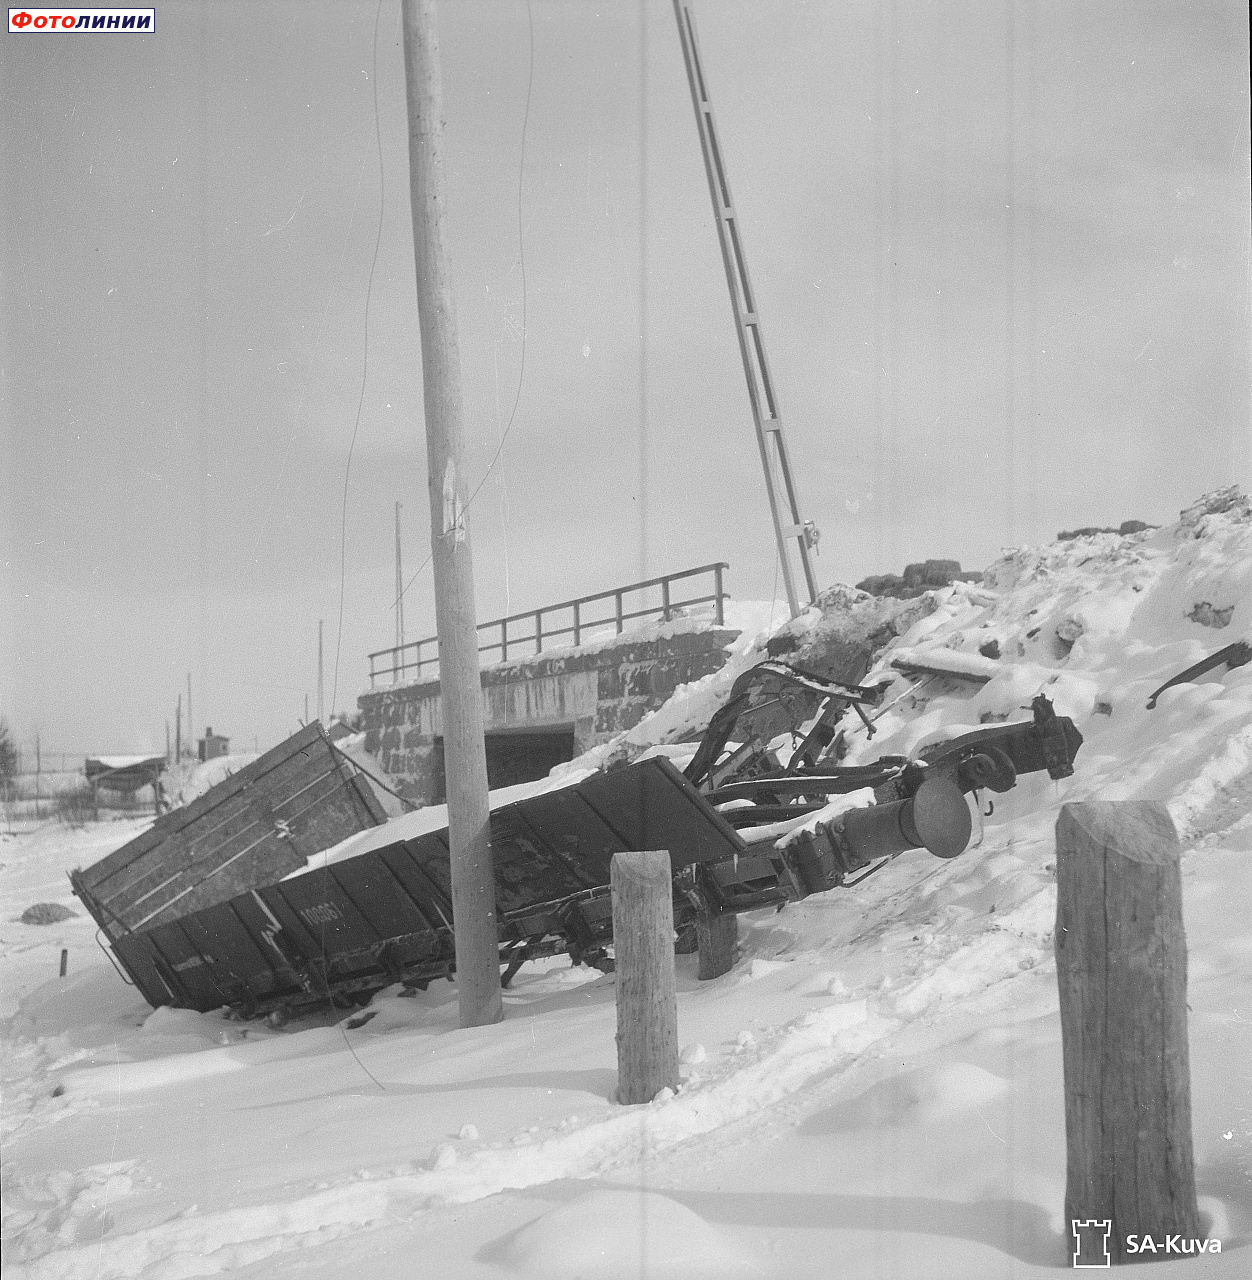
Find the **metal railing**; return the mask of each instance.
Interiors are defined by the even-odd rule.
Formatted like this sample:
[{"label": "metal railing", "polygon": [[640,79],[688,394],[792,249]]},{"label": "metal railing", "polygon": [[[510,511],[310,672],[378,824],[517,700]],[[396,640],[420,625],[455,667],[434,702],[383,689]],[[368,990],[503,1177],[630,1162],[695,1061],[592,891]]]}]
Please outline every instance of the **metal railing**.
[{"label": "metal railing", "polygon": [[[724,625],[724,574],[730,565],[720,562],[671,574],[479,624],[479,636],[494,637],[479,646],[479,655],[498,652],[500,661],[543,653],[545,642],[570,635],[575,648],[588,639],[600,639],[610,634],[622,634],[628,622],[656,616],[668,622],[681,611],[712,603],[712,618],[717,625]],[[389,675],[393,684],[421,677],[435,678],[439,662],[437,636],[370,653],[370,687]],[[711,593],[676,599],[672,584],[711,575]],[[639,601],[626,601],[628,595],[653,592],[659,589],[660,602],[637,607]],[[591,607],[612,601],[612,612]]]}]

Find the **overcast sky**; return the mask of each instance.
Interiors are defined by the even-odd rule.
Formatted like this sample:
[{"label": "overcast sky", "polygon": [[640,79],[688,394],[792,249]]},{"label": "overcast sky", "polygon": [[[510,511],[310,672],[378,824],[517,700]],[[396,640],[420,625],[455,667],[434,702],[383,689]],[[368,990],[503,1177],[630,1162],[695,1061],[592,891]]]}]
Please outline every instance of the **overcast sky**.
[{"label": "overcast sky", "polygon": [[[197,733],[207,722],[245,748],[278,742],[316,700],[316,623],[326,620],[328,710],[338,646],[337,708],[354,708],[371,651],[393,643],[394,503],[401,500],[408,572],[429,550],[398,0],[164,0],[152,35],[0,35],[3,169],[3,618],[0,622],[0,709],[21,739],[71,753],[159,749],[190,670]],[[821,527],[820,586],[942,555],[981,569],[1007,545],[1048,540],[1062,527],[1165,520],[1207,488],[1252,480],[1250,418],[1248,10],[1236,0],[697,0],[702,50],[805,514]],[[472,485],[486,472],[523,379],[509,437],[471,512],[480,620],[719,559],[737,597],[779,595],[772,532],[670,0],[530,0],[515,0],[444,0],[440,13],[455,274]],[[429,568],[406,598],[407,638],[435,632]],[[344,472],[361,399],[342,544]]]}]

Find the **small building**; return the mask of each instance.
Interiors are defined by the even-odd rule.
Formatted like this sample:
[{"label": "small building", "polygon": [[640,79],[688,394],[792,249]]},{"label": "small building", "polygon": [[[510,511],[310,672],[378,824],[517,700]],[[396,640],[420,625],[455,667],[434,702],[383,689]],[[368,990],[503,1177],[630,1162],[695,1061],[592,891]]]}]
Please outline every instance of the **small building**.
[{"label": "small building", "polygon": [[164,756],[148,756],[131,755],[119,756],[86,757],[84,773],[94,787],[130,796],[145,786],[156,786],[159,774],[166,769],[167,763]]},{"label": "small building", "polygon": [[198,741],[198,757],[201,762],[205,762],[229,754],[229,738],[219,735],[215,735],[211,727],[206,727],[205,737]]}]

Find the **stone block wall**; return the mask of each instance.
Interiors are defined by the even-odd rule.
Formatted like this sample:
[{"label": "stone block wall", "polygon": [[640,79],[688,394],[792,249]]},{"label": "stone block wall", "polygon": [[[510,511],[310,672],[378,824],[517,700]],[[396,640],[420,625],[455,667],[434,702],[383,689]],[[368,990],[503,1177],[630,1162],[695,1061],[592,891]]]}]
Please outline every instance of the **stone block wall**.
[{"label": "stone block wall", "polygon": [[[481,672],[486,733],[573,731],[575,756],[635,726],[647,713],[660,707],[678,687],[721,669],[726,660],[725,647],[739,635],[737,631],[717,627],[687,628],[641,640],[626,634],[610,645],[564,650],[490,667]],[[437,679],[372,689],[357,699],[366,733],[365,747],[406,797],[429,804],[443,797],[443,761],[440,685]]]}]

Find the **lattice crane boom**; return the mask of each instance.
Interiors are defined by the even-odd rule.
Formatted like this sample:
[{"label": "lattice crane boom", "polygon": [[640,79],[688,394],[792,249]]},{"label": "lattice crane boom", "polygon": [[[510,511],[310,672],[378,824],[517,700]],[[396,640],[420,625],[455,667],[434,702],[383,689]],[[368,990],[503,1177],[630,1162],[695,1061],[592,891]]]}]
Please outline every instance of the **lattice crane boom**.
[{"label": "lattice crane boom", "polygon": [[781,416],[770,370],[753,292],[699,52],[691,4],[684,0],[673,0],[675,10],[735,324],[789,606],[793,617],[800,612],[791,548],[794,541],[810,600],[817,598],[817,587],[810,554],[815,549],[819,535],[814,523],[802,518]]}]

